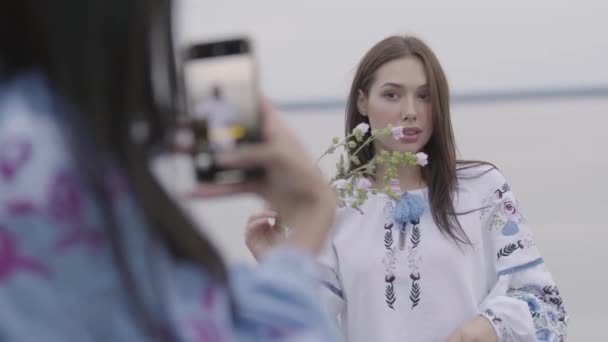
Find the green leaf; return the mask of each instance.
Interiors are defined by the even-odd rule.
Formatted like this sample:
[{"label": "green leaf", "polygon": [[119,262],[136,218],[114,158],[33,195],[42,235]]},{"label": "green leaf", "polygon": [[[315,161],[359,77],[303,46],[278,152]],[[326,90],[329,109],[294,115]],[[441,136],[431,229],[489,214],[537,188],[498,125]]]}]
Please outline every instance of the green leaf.
[{"label": "green leaf", "polygon": [[332,140],[332,144],[334,145],[339,143],[339,139],[338,137],[334,137]]},{"label": "green leaf", "polygon": [[360,165],[361,163],[358,157],[357,156],[353,156],[350,158],[352,162],[356,165]]}]

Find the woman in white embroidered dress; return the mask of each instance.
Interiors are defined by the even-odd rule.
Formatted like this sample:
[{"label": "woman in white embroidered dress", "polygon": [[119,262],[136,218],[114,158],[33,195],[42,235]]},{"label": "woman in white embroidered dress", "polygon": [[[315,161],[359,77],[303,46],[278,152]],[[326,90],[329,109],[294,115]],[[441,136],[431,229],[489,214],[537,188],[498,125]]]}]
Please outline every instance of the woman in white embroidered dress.
[{"label": "woman in white embroidered dress", "polygon": [[[414,37],[392,36],[378,43],[365,55],[360,63],[351,88],[346,110],[346,133],[350,132],[359,124],[366,123],[379,130],[389,125],[405,127],[396,137],[380,137],[357,155],[364,165],[382,150],[405,152],[425,152],[430,158],[426,167],[410,166],[398,168],[397,178],[384,185],[385,170],[378,168],[375,177],[368,179],[374,188],[392,187],[400,197],[398,202],[383,194],[371,195],[359,211],[347,207],[338,209],[337,220],[332,236],[320,257],[322,290],[332,314],[336,317],[347,340],[355,342],[389,341],[565,341],[568,317],[557,288],[537,249],[530,229],[505,178],[492,164],[457,160],[449,107],[449,94],[447,80],[437,58],[425,43]],[[272,210],[251,215],[247,231],[247,245],[257,259],[271,246],[282,237],[280,231],[269,224],[267,219],[277,216]]]}]

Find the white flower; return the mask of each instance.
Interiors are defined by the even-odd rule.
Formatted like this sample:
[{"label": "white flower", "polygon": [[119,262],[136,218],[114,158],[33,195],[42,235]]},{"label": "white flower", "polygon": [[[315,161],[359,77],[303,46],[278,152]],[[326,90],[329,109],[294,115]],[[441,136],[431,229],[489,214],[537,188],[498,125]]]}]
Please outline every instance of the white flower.
[{"label": "white flower", "polygon": [[367,190],[371,189],[372,185],[372,184],[367,178],[363,177],[357,179],[356,186],[357,189]]},{"label": "white flower", "polygon": [[416,164],[417,164],[423,167],[427,165],[428,165],[428,156],[426,153],[422,152],[418,152],[417,154],[416,152]]},{"label": "white flower", "polygon": [[275,227],[276,223],[276,218],[274,217],[269,217],[268,219],[267,217],[267,222],[270,227]]},{"label": "white flower", "polygon": [[369,130],[370,127],[369,124],[365,123],[360,123],[354,128],[353,132],[359,130],[363,136],[366,135]]},{"label": "white flower", "polygon": [[337,189],[344,189],[346,184],[348,183],[348,181],[344,179],[337,179],[339,180],[334,181],[333,186]]},{"label": "white flower", "polygon": [[398,127],[393,127],[391,130],[392,137],[396,140],[399,140],[405,136],[403,132],[403,127],[401,126],[396,126]]}]

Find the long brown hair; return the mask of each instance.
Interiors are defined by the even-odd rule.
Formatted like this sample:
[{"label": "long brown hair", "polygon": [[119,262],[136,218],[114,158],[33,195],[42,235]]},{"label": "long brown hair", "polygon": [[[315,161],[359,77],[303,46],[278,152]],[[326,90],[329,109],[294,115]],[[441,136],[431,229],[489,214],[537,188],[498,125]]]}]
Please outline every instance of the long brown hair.
[{"label": "long brown hair", "polygon": [[[360,123],[369,123],[368,117],[360,114],[356,105],[360,90],[368,97],[377,70],[389,61],[406,57],[416,57],[423,63],[427,77],[432,107],[433,134],[423,149],[429,156],[430,163],[422,169],[422,176],[429,189],[429,197],[433,219],[443,234],[448,236],[457,242],[470,244],[470,241],[461,226],[456,216],[453,199],[457,188],[457,164],[462,163],[457,160],[456,145],[450,116],[448,83],[441,65],[433,52],[424,42],[417,38],[409,36],[391,36],[381,41],[371,48],[359,63],[350,91],[347,103],[345,129],[347,134],[353,130]],[[374,149],[371,143],[365,147],[358,155],[359,159],[362,164],[369,162],[374,158]],[[479,164],[476,162],[461,162],[465,164]],[[351,160],[350,169],[356,167]]]}]

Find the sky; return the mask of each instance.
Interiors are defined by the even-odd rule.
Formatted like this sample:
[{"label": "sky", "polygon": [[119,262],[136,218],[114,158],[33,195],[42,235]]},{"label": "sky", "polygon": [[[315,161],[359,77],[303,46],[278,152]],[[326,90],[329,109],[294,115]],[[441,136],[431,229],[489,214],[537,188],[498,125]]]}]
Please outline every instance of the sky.
[{"label": "sky", "polygon": [[222,0],[182,0],[177,3],[176,30],[181,44],[247,33],[256,44],[262,89],[272,98],[281,102],[327,99],[343,99],[358,61],[371,46],[386,36],[394,34],[413,34],[423,39],[432,47],[446,71],[453,93],[463,93],[525,89],[608,85],[608,38],[608,21],[604,19],[608,9],[606,2],[587,0],[486,1],[480,0],[440,1],[436,0],[414,1],[375,0],[371,1],[326,0],[288,1],[270,0],[248,1]]}]

